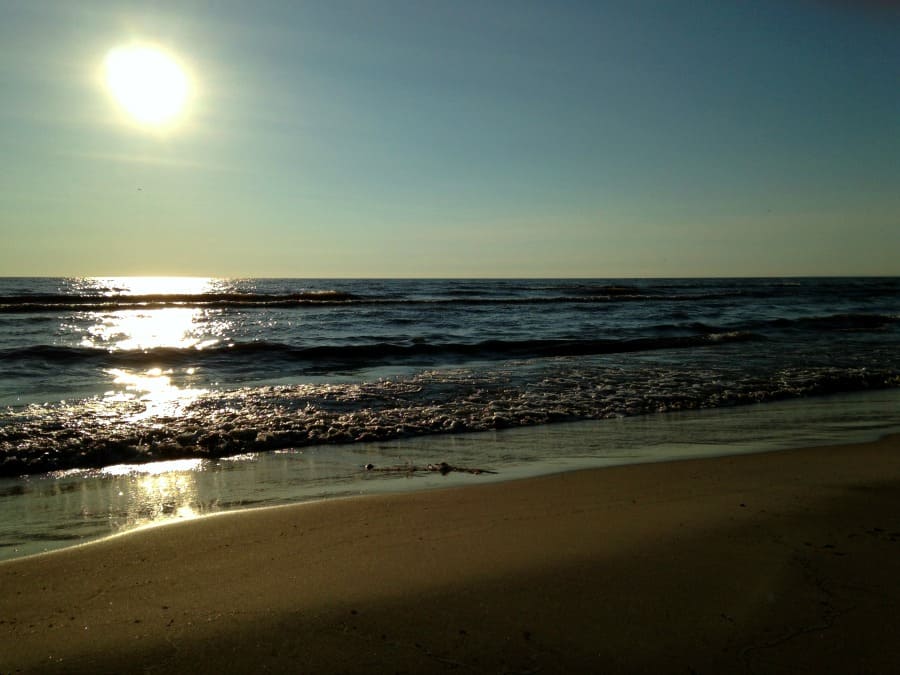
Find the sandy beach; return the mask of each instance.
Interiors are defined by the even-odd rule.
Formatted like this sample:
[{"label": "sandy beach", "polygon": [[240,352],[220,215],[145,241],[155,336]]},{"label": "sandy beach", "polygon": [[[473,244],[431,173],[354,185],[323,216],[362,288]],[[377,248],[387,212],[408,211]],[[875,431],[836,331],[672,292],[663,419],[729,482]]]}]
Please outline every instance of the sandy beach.
[{"label": "sandy beach", "polygon": [[724,673],[884,673],[900,671],[896,626],[900,625],[900,436],[873,443],[609,468],[482,486],[331,501],[228,514],[154,528],[76,548],[0,564],[0,672],[196,672],[407,673],[438,672],[543,673],[583,672]]}]

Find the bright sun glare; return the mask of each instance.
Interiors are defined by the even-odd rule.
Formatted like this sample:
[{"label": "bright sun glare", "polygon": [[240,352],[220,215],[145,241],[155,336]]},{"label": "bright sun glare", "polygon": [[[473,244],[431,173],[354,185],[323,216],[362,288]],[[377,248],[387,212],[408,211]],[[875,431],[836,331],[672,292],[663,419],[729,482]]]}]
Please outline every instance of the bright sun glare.
[{"label": "bright sun glare", "polygon": [[158,48],[140,45],[131,45],[113,48],[105,58],[106,85],[115,99],[129,115],[141,124],[153,127],[160,127],[173,123],[183,111],[190,90],[188,78],[184,70],[169,54]]}]

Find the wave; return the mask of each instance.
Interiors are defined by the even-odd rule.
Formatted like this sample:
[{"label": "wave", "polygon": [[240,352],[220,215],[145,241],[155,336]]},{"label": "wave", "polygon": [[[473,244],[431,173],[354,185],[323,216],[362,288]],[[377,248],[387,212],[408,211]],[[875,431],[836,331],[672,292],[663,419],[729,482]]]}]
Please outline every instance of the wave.
[{"label": "wave", "polygon": [[780,318],[743,322],[726,326],[718,326],[698,321],[687,321],[683,323],[655,324],[650,330],[663,334],[670,334],[674,332],[701,334],[723,333],[732,331],[767,334],[788,330],[816,332],[883,332],[900,323],[900,316],[896,315],[850,313],[794,318]]},{"label": "wave", "polygon": [[781,328],[790,328],[809,329],[823,331],[860,332],[881,331],[886,330],[891,326],[900,323],[900,316],[876,314],[855,314],[849,313],[791,319],[777,319],[771,322],[773,326]]},{"label": "wave", "polygon": [[781,332],[790,331],[821,333],[835,332],[883,333],[900,324],[900,316],[877,314],[836,314],[801,318],[778,318],[732,325],[716,325],[699,321],[660,324],[647,328],[647,335],[624,338],[584,339],[559,339],[553,338],[520,340],[488,339],[477,341],[446,341],[417,338],[391,341],[377,338],[348,344],[300,345],[262,340],[220,344],[199,348],[160,347],[143,350],[123,350],[41,344],[18,348],[0,349],[0,364],[7,367],[62,366],[132,367],[210,365],[243,367],[250,363],[255,367],[277,366],[282,363],[297,363],[329,367],[375,365],[382,363],[436,363],[441,361],[522,359],[549,357],[583,356],[674,349],[687,349],[737,342],[764,341]]},{"label": "wave", "polygon": [[438,297],[397,297],[363,296],[337,291],[300,293],[281,295],[228,293],[224,294],[118,296],[112,297],[82,296],[14,296],[0,297],[0,314],[93,311],[153,310],[166,308],[241,309],[263,308],[298,309],[338,306],[370,305],[391,306],[483,306],[590,305],[629,302],[690,302],[728,300],[737,294],[715,292],[663,295],[637,291],[624,288],[581,289],[572,295],[532,296],[495,295],[470,291],[454,291]]},{"label": "wave", "polygon": [[677,300],[697,300],[698,296],[660,298],[638,294],[612,293],[566,296],[497,296],[469,291],[448,293],[448,297],[390,297],[362,296],[336,291],[335,292],[303,293],[283,295],[237,294],[213,294],[166,296],[119,296],[112,298],[89,296],[0,297],[0,314],[78,311],[98,311],[151,310],[168,308],[245,309],[259,308],[300,309],[343,305],[420,306],[434,306],[549,305],[607,303],[612,301]]},{"label": "wave", "polygon": [[94,399],[22,407],[0,418],[0,476],[179,458],[203,459],[313,445],[376,442],[435,433],[450,434],[578,420],[642,415],[668,411],[728,407],[776,400],[900,386],[900,371],[894,368],[816,366],[707,370],[641,362],[628,369],[586,364],[575,361],[553,370],[539,370],[520,382],[508,379],[501,370],[428,371],[411,376],[359,383],[302,384],[286,386],[249,387],[208,393],[180,405],[177,412],[152,412],[142,400]]},{"label": "wave", "polygon": [[587,307],[605,303],[739,303],[789,298],[810,306],[851,298],[865,300],[880,296],[895,296],[900,290],[900,285],[893,279],[875,280],[789,281],[746,280],[741,282],[708,280],[662,281],[632,283],[600,280],[522,281],[485,282],[476,280],[418,284],[348,284],[349,291],[337,285],[331,288],[291,290],[290,285],[264,292],[257,289],[241,291],[235,290],[204,293],[156,293],[129,295],[94,292],[90,293],[28,292],[17,286],[0,295],[0,314],[30,314],[87,311],[151,310],[172,307],[222,309],[274,308],[303,310],[332,306],[357,306],[376,305],[397,307],[575,305]]},{"label": "wave", "polygon": [[205,307],[214,308],[237,307],[282,307],[343,304],[361,300],[358,296],[347,292],[332,290],[279,294],[237,293],[120,295],[112,296],[57,294],[34,294],[7,296],[0,296],[0,313],[26,313],[54,311],[86,311],[93,310],[110,311],[134,309],[157,309],[169,307]]},{"label": "wave", "polygon": [[231,344],[204,348],[156,348],[148,350],[105,350],[96,348],[37,345],[24,348],[0,350],[0,363],[39,362],[45,364],[92,364],[105,367],[138,367],[163,364],[172,366],[229,360],[241,363],[251,359],[255,367],[267,360],[283,362],[306,362],[312,365],[354,365],[387,361],[407,361],[449,359],[491,360],[592,355],[699,347],[722,343],[761,340],[762,336],[738,331],[685,336],[574,340],[557,339],[517,340],[492,339],[469,343],[461,342],[378,342],[363,344],[300,346],[264,341]]}]

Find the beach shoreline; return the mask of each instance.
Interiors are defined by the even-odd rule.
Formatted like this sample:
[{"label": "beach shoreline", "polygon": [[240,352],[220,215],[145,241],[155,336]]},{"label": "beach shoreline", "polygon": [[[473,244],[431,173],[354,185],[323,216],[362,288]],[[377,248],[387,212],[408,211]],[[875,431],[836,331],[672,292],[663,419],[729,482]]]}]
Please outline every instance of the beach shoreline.
[{"label": "beach shoreline", "polygon": [[[77,472],[0,480],[0,559],[10,559],[71,546],[155,525],[243,509],[373,494],[387,494],[513,480],[582,469],[875,440],[881,436],[900,431],[900,390],[879,390],[729,408],[544,425],[491,432],[414,437],[391,442],[318,447],[242,456],[216,462],[180,461],[106,467],[101,471]],[[382,468],[420,466],[444,462],[460,467],[478,467],[494,472],[481,474],[366,470],[366,465]]]},{"label": "beach shoreline", "polygon": [[79,547],[0,563],[1,672],[240,672],[253,671],[338,672],[570,672],[578,668],[606,672],[888,672],[900,668],[900,651],[892,647],[892,628],[900,619],[895,576],[900,554],[900,435],[874,442],[597,469],[477,486],[336,500],[237,512],[149,529]]}]

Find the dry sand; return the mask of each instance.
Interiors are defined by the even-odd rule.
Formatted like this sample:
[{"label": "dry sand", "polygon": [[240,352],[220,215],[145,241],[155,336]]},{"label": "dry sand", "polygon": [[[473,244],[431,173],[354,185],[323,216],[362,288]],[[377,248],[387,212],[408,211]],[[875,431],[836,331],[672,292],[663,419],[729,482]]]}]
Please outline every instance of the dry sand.
[{"label": "dry sand", "polygon": [[74,549],[0,564],[0,672],[174,672],[425,673],[429,672],[546,673],[588,672],[715,673],[900,673],[900,436],[877,443],[603,469],[479,487],[343,500],[229,514],[147,530]]}]

